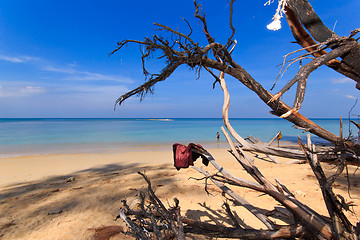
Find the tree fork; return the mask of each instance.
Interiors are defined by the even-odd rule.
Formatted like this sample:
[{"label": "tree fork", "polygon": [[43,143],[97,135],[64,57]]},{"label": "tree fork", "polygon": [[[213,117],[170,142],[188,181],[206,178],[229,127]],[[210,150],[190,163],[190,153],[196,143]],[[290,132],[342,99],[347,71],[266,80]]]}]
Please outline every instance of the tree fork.
[{"label": "tree fork", "polygon": [[[222,71],[232,76],[237,79],[247,87],[258,95],[260,99],[272,109],[270,113],[279,117],[284,114],[291,110],[291,108],[283,102],[279,100],[273,102],[269,101],[275,96],[269,92],[259,83],[244,69],[238,65],[237,68],[224,67],[224,65],[214,60],[208,59],[203,59],[203,65]],[[300,127],[305,129],[309,132],[314,134],[334,144],[338,144],[341,140],[339,137],[321,127],[301,114],[297,112],[290,115],[285,119],[289,121]],[[345,141],[345,143],[348,147],[353,148],[360,153],[360,146],[357,144],[350,141]]]},{"label": "tree fork", "polygon": [[[324,42],[332,38],[340,37],[332,31],[326,26],[323,23],[307,0],[288,0],[285,9],[286,13],[285,14],[293,35],[300,45],[304,47],[309,44],[315,43],[314,39],[319,42]],[[352,40],[356,43],[356,47],[351,50],[348,54],[341,56],[342,61],[333,61],[328,63],[328,66],[357,82],[356,88],[360,90],[360,44],[354,40]],[[302,25],[308,30],[311,36],[302,28]]]},{"label": "tree fork", "polygon": [[[166,26],[158,24],[164,31],[170,32],[173,36],[171,43],[155,35],[153,39],[147,38],[143,41],[126,40],[119,43],[119,47],[110,54],[113,54],[127,43],[136,43],[145,46],[145,51],[141,57],[145,58],[152,56],[148,53],[158,50],[163,53],[166,60],[167,66],[157,75],[153,74],[149,80],[139,87],[125,94],[119,98],[116,103],[120,104],[130,96],[137,94],[143,95],[148,92],[152,92],[152,86],[158,82],[166,80],[180,65],[185,64],[199,71],[203,67],[206,69],[216,69],[232,76],[237,79],[248,88],[257,94],[260,99],[272,109],[271,113],[277,116],[281,116],[290,111],[290,107],[280,100],[271,101],[275,96],[269,92],[244,69],[232,59],[231,54],[228,50],[226,45],[214,42],[212,37],[206,29],[205,17],[203,17],[202,22],[204,25],[204,31],[209,42],[208,46],[202,47],[188,36],[184,37],[185,35]],[[301,128],[322,138],[336,145],[344,143],[347,148],[351,148],[355,153],[360,154],[360,145],[349,140],[345,141],[334,134],[324,129],[294,110],[290,115],[286,116],[286,120],[290,121]],[[198,5],[197,8],[196,17],[198,17]],[[215,59],[209,57],[211,53]],[[295,0],[289,2],[300,2]],[[320,27],[324,27],[321,22]],[[336,42],[337,47],[340,42]],[[233,40],[229,39],[228,43]],[[345,43],[350,45],[353,43]],[[359,44],[356,42],[356,46]]]}]

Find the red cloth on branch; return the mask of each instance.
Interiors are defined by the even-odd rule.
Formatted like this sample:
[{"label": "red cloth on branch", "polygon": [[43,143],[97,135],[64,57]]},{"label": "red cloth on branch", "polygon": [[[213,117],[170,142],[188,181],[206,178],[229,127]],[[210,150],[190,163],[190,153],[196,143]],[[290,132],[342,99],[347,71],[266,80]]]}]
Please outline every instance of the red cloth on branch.
[{"label": "red cloth on branch", "polygon": [[202,149],[202,146],[197,144],[191,143],[187,146],[180,144],[176,143],[173,145],[174,161],[174,165],[177,170],[180,170],[180,168],[188,168],[191,164],[191,166],[195,165],[193,163],[200,157],[202,157],[202,162],[207,166],[209,162],[209,160],[204,156],[198,153],[192,151],[193,149],[200,148]]}]

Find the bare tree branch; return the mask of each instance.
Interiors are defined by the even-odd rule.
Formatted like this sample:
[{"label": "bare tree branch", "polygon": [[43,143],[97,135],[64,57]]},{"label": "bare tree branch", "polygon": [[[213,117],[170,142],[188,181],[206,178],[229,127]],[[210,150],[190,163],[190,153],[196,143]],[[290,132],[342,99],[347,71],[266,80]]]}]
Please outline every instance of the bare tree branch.
[{"label": "bare tree branch", "polygon": [[[307,79],[311,72],[312,72],[322,65],[350,51],[350,50],[355,47],[354,42],[350,42],[336,48],[330,52],[320,56],[316,58],[302,67],[291,81],[284,87],[280,91],[271,101],[276,100],[284,93],[290,89],[292,85],[298,82],[298,85],[294,103],[293,108],[296,112],[299,110],[304,99],[305,92]],[[280,117],[288,117],[287,112]]]},{"label": "bare tree branch", "polygon": [[[285,8],[285,14],[289,25],[294,37],[301,46],[306,47],[316,44],[315,43],[314,39],[319,42],[323,42],[327,40],[338,36],[324,25],[320,18],[316,14],[310,4],[305,0],[288,0],[287,5]],[[357,43],[351,54],[343,55],[343,61],[339,61],[335,59],[327,63],[326,65],[357,82],[356,88],[360,89],[360,64],[358,56],[360,55],[360,45]],[[326,53],[327,52],[323,51],[313,54],[316,58],[317,57]],[[311,36],[303,29],[302,24],[310,32]],[[312,52],[312,47],[307,50]]]},{"label": "bare tree branch", "polygon": [[[120,104],[126,99],[136,94],[140,94],[141,100],[146,93],[152,92],[153,85],[168,78],[179,66],[184,64],[199,71],[202,67],[213,72],[214,69],[221,71],[232,76],[252,91],[266,104],[272,109],[271,113],[277,116],[282,116],[302,129],[306,129],[310,132],[336,145],[340,141],[339,137],[322,128],[296,111],[291,108],[280,100],[272,101],[270,100],[278,98],[280,94],[274,96],[269,92],[244,69],[232,59],[231,54],[224,45],[217,43],[208,31],[206,20],[204,15],[200,15],[200,5],[195,2],[195,17],[200,19],[203,25],[203,29],[209,44],[201,48],[194,40],[190,41],[190,37],[163,25],[159,25],[172,35],[177,37],[171,43],[155,35],[152,40],[147,38],[143,41],[126,40],[120,43],[118,48],[111,53],[114,53],[127,43],[134,43],[142,45],[145,47],[143,58],[147,58],[151,57],[150,52],[160,51],[164,57],[167,66],[162,70],[160,74],[154,74],[142,85],[117,99],[116,104]],[[340,50],[346,48],[333,44],[333,51],[327,54],[322,54],[318,60],[315,60],[304,68],[302,73],[306,76],[320,65],[330,61],[335,56],[341,55]],[[360,154],[360,145],[349,141],[345,141],[345,146]],[[306,81],[299,85],[300,90],[295,102],[295,106],[299,106],[304,92],[303,89]],[[343,44],[346,46],[357,45],[351,38]],[[175,45],[179,48],[175,50]],[[355,30],[354,34],[358,33]]]},{"label": "bare tree branch", "polygon": [[[232,32],[225,45],[215,42],[215,38],[209,33],[205,15],[201,13],[201,5],[195,2],[195,18],[200,19],[207,42],[207,46],[201,46],[191,38],[192,29],[188,21],[189,35],[161,24],[154,24],[171,36],[171,41],[157,35],[143,41],[123,40],[111,54],[115,53],[128,43],[135,43],[141,47],[143,68],[146,82],[140,86],[117,99],[116,104],[120,104],[129,97],[139,93],[141,100],[145,94],[152,91],[155,84],[168,78],[180,65],[187,65],[198,73],[202,67],[209,72],[221,86],[224,92],[223,119],[226,129],[222,127],[223,133],[230,147],[230,152],[242,167],[254,180],[248,181],[235,176],[222,167],[207,150],[196,145],[192,151],[207,159],[217,171],[214,175],[201,168],[194,168],[205,176],[205,192],[209,179],[229,197],[246,208],[265,224],[267,230],[242,228],[231,211],[229,205],[225,205],[227,214],[236,227],[229,227],[207,223],[186,218],[180,215],[179,200],[175,201],[175,206],[167,209],[152,189],[151,183],[145,174],[140,173],[148,184],[149,205],[145,206],[145,195],[141,195],[141,214],[137,214],[128,207],[125,201],[120,215],[138,238],[143,239],[151,238],[149,231],[158,239],[172,237],[185,240],[185,233],[195,233],[213,237],[219,237],[249,239],[263,239],[304,237],[308,239],[358,239],[358,232],[343,213],[349,206],[338,196],[333,193],[332,185],[342,172],[346,164],[346,154],[351,153],[360,154],[360,145],[347,139],[343,139],[342,130],[339,137],[327,131],[297,112],[304,98],[307,77],[321,65],[327,65],[360,83],[359,66],[353,66],[359,61],[358,41],[353,38],[360,30],[356,29],[347,37],[340,38],[323,24],[306,0],[288,0],[286,15],[291,29],[298,42],[308,53],[293,60],[294,62],[310,55],[315,57],[302,67],[291,81],[276,95],[271,94],[244,69],[232,59],[232,53],[237,42],[233,39],[235,32],[232,22],[233,6],[234,0],[230,0],[230,28]],[[267,144],[250,143],[246,141],[232,128],[228,116],[230,97],[224,78],[225,74],[231,75],[252,91],[271,108],[273,114],[284,117],[295,125],[331,142],[336,146],[334,155],[340,161],[340,165],[334,174],[327,178],[321,167],[318,154],[309,136],[307,148],[299,141],[300,151],[272,147]],[[254,150],[270,155],[291,156],[291,158],[306,158],[319,183],[329,215],[331,219],[318,213],[296,199],[289,189],[276,178],[274,184],[264,176],[251,158],[245,153],[244,149]],[[280,226],[273,223],[269,217],[235,192],[237,187],[245,187],[267,195],[276,200],[291,221],[290,225]],[[151,74],[146,71],[145,62],[156,51],[161,53],[160,58],[164,60],[166,65],[159,74]],[[278,98],[297,82],[298,88],[293,109]],[[237,141],[240,146],[235,145],[230,135]],[[135,219],[128,218],[126,214],[135,215]],[[213,72],[220,71],[219,77]],[[303,26],[309,31],[311,35],[306,32]],[[339,56],[343,61],[336,60]],[[172,235],[167,234],[169,230]]]}]

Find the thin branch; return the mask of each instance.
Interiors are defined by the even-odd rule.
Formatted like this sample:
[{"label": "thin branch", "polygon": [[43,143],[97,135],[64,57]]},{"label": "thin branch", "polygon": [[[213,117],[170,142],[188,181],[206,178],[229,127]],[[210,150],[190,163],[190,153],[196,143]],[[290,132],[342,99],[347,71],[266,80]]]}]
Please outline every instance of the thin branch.
[{"label": "thin branch", "polygon": [[201,5],[194,1],[195,9],[195,18],[197,18],[202,22],[203,26],[203,30],[206,35],[206,37],[209,43],[214,43],[215,41],[215,39],[211,37],[211,35],[209,33],[205,16],[205,14],[200,13],[201,11]]},{"label": "thin branch", "polygon": [[117,105],[121,105],[125,100],[134,95],[139,94],[141,95],[141,99],[144,95],[144,93],[147,93],[151,88],[153,86],[158,82],[166,80],[177,68],[177,67],[181,65],[181,63],[177,62],[173,62],[175,63],[170,63],[164,71],[157,77],[146,82],[140,86],[125,94],[120,97],[116,100],[114,108],[116,108]]},{"label": "thin branch", "polygon": [[230,0],[229,4],[230,4],[229,22],[230,29],[232,30],[231,36],[228,39],[227,43],[225,44],[225,48],[231,47],[229,46],[231,45],[233,41],[232,38],[234,37],[235,31],[235,27],[234,29],[232,21],[233,11],[233,5],[236,0]]},{"label": "thin branch", "polygon": [[278,100],[276,99],[287,91],[298,81],[298,86],[293,107],[297,110],[299,110],[303,101],[305,92],[307,79],[311,72],[312,72],[322,65],[329,61],[329,60],[334,59],[350,51],[354,46],[351,42],[346,44],[342,45],[328,53],[316,58],[302,67],[291,81],[282,88],[276,96],[269,101]]},{"label": "thin branch", "polygon": [[190,30],[190,33],[186,36],[190,38],[191,34],[192,34],[193,30],[189,22],[184,18],[182,18],[187,24]]},{"label": "thin branch", "polygon": [[188,36],[177,31],[176,31],[169,27],[158,23],[154,23],[155,26],[157,26],[161,28],[160,30],[163,30],[168,31],[175,34],[185,38],[187,40],[194,46],[198,45]]},{"label": "thin branch", "polygon": [[358,128],[359,132],[360,130],[360,125],[357,124],[350,119],[351,117],[351,113],[353,109],[357,104],[358,103],[358,99],[356,99],[354,104],[353,105],[350,109],[348,114],[349,124],[349,138],[351,135],[351,122],[355,124]]},{"label": "thin branch", "polygon": [[271,220],[270,220],[262,213],[259,210],[244,199],[222,183],[218,181],[217,181],[211,177],[211,174],[204,170],[199,168],[193,167],[195,169],[206,176],[218,187],[225,193],[229,195],[231,197],[239,204],[244,207],[260,220],[262,222],[267,226],[267,228],[271,230],[274,229],[274,225]]},{"label": "thin branch", "polygon": [[[310,26],[314,24],[320,26],[320,29],[326,29],[320,33],[326,36],[325,38],[321,38],[321,40],[315,36],[317,31],[312,31],[310,32],[314,37],[317,41],[322,42],[333,37],[337,35],[329,30],[321,21],[307,1],[301,1],[289,0],[289,5],[285,6],[285,15],[290,28],[294,37],[300,45],[310,52],[314,50],[314,48],[308,46],[316,45],[315,41],[305,30],[302,25],[301,21],[307,29]],[[326,64],[327,66],[359,83],[360,81],[360,72],[355,70],[347,64],[345,62],[334,59],[327,63]],[[325,50],[320,52],[315,52],[312,54],[316,57],[326,54]],[[306,11],[309,15],[304,14]],[[308,25],[309,18],[311,20]],[[314,18],[310,17],[314,15]],[[300,11],[297,9],[302,9]],[[357,32],[353,32],[356,34]],[[330,31],[330,33],[327,32]]]},{"label": "thin branch", "polygon": [[228,203],[225,202],[223,205],[224,206],[228,216],[230,217],[233,223],[236,228],[240,228],[240,224],[239,223],[233,214]]},{"label": "thin branch", "polygon": [[250,188],[259,191],[264,191],[264,187],[256,183],[239,178],[235,176],[222,167],[213,157],[211,154],[204,149],[200,150],[202,151],[194,151],[206,157],[209,161],[218,171],[218,172],[222,174],[226,179],[235,183],[239,186]]},{"label": "thin branch", "polygon": [[[336,239],[340,239],[340,236],[345,236],[343,235],[347,233],[351,233],[353,232],[352,228],[354,228],[344,214],[342,210],[343,207],[336,197],[332,190],[331,184],[329,184],[328,180],[325,175],[315,152],[315,145],[311,144],[310,136],[308,133],[308,143],[307,143],[309,150],[306,150],[305,146],[301,143],[300,137],[298,141],[299,145],[304,152],[308,158],[308,161],[311,167],[313,172],[317,179],[321,188],[325,203],[333,223],[332,226]],[[341,228],[345,227],[345,229]]]}]

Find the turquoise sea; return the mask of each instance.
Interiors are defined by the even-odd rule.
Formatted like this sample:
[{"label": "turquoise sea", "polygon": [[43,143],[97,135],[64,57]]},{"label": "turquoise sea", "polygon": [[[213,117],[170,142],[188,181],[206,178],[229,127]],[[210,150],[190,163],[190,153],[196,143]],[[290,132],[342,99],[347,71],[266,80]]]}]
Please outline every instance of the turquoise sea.
[{"label": "turquoise sea", "polygon": [[[131,150],[135,148],[148,147],[171,149],[172,144],[177,142],[185,144],[192,142],[201,144],[205,147],[218,147],[227,146],[221,133],[222,119],[213,118],[201,119],[184,118],[164,119],[74,119],[67,118],[63,119],[10,119],[0,119],[0,157],[44,154],[67,153],[99,152],[119,150]],[[291,123],[285,120],[277,119],[230,119],[232,125],[242,137],[246,137],[251,135],[265,142],[271,140],[276,133],[281,129],[284,141],[297,142],[297,134],[303,138],[307,135],[300,130],[293,128]],[[339,119],[311,119],[316,123],[339,136]],[[344,136],[349,135],[349,121],[344,119]],[[220,143],[216,142],[216,132],[221,132]],[[314,136],[312,141],[326,143],[321,139]],[[357,135],[357,130],[351,126],[353,135]]]}]

